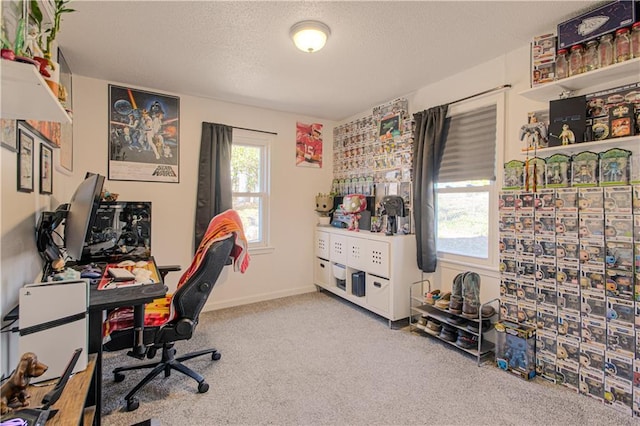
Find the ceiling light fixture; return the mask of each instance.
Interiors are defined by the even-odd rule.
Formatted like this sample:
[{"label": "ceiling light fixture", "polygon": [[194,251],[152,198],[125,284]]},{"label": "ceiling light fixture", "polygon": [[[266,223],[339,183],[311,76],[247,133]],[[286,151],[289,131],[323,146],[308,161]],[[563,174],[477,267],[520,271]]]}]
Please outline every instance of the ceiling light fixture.
[{"label": "ceiling light fixture", "polygon": [[328,26],[322,22],[309,20],[307,21],[302,21],[295,24],[291,27],[290,35],[297,48],[305,52],[313,53],[323,48],[330,34],[330,30]]}]

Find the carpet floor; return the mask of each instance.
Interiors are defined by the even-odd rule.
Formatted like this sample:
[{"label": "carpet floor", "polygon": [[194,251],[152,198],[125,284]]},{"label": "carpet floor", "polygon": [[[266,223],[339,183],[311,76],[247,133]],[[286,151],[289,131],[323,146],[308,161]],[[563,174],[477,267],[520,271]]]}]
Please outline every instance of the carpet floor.
[{"label": "carpet floor", "polygon": [[127,413],[123,397],[148,371],[130,372],[122,383],[114,383],[111,370],[117,366],[137,362],[123,352],[105,353],[104,362],[102,421],[104,425],[130,425],[152,418],[164,426],[177,425],[265,424],[288,425],[640,425],[640,421],[623,414],[604,404],[563,387],[537,379],[527,382],[498,369],[489,361],[477,367],[474,358],[436,339],[410,332],[407,327],[396,330],[388,328],[386,320],[325,292],[316,292],[270,301],[203,313],[193,338],[175,345],[179,354],[215,346],[223,357],[214,363],[208,355],[185,362],[204,376],[211,387],[207,393],[199,394],[194,380],[174,371],[169,378],[157,377],[139,393],[140,408]]}]

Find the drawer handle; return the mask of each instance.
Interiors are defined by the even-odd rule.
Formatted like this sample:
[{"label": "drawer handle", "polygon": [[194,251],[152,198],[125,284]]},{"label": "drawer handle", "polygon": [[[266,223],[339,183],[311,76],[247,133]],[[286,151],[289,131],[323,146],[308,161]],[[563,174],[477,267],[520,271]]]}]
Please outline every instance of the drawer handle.
[{"label": "drawer handle", "polygon": [[325,264],[320,264],[321,269],[322,268],[325,268]]},{"label": "drawer handle", "polygon": [[374,281],[373,285],[378,288],[382,288],[380,287],[382,286],[380,282],[376,282]]}]

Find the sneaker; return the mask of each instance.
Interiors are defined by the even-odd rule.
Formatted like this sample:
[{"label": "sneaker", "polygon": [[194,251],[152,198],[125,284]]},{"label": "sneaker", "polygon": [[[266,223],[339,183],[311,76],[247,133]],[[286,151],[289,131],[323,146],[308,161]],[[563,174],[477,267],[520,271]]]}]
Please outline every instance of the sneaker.
[{"label": "sneaker", "polygon": [[458,336],[457,329],[454,327],[446,324],[442,324],[442,329],[439,335],[441,338],[450,342],[455,342]]},{"label": "sneaker", "polygon": [[440,297],[440,291],[441,290],[437,289],[425,294],[425,303],[430,305],[434,305],[435,301],[439,299]]},{"label": "sneaker", "polygon": [[462,348],[468,349],[473,348],[477,348],[478,342],[477,336],[471,334],[463,330],[458,330],[458,336],[456,340],[456,345]]},{"label": "sneaker", "polygon": [[[479,323],[470,321],[466,325],[467,330],[468,330],[476,334],[480,333],[479,332]],[[491,322],[486,320],[482,322],[482,332],[486,332],[487,331],[491,328]]]},{"label": "sneaker", "polygon": [[437,320],[432,318],[428,318],[427,321],[425,331],[430,334],[435,335],[439,335],[441,331],[442,327],[442,326],[441,322]]},{"label": "sneaker", "polygon": [[447,320],[449,323],[460,326],[464,326],[468,321],[467,319],[460,317],[456,315],[451,315]]},{"label": "sneaker", "polygon": [[437,300],[435,302],[435,306],[441,309],[448,309],[450,300],[451,294],[452,293],[448,292],[441,297]]}]

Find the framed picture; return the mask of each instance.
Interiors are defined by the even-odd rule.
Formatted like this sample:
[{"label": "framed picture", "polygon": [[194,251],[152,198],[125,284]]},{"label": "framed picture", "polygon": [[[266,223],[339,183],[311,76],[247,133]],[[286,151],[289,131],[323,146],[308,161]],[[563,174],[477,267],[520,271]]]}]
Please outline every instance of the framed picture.
[{"label": "framed picture", "polygon": [[322,168],[323,156],[323,143],[322,134],[323,124],[317,123],[306,124],[308,123],[296,122],[296,166],[301,167],[309,167]]},{"label": "framed picture", "polygon": [[385,141],[401,135],[401,129],[400,131],[401,121],[401,114],[394,114],[383,118],[380,120],[379,133],[379,140]]},{"label": "framed picture", "polygon": [[179,98],[130,88],[109,85],[108,144],[108,179],[113,180],[141,181],[179,183]]},{"label": "framed picture", "polygon": [[17,186],[17,190],[23,192],[32,192],[34,187],[33,167],[34,161],[34,156],[33,152],[34,144],[34,140],[30,135],[19,129],[18,143]]},{"label": "framed picture", "polygon": [[17,124],[16,120],[0,118],[0,144],[7,149],[13,152],[17,152],[17,141],[16,132]]},{"label": "framed picture", "polygon": [[47,143],[56,148],[60,148],[61,123],[57,122],[42,121],[32,120],[26,120],[23,122],[27,125],[28,129],[32,130],[36,135],[40,137]]},{"label": "framed picture", "polygon": [[40,194],[52,194],[52,187],[53,173],[52,168],[53,164],[53,150],[49,147],[44,144],[40,144]]}]

